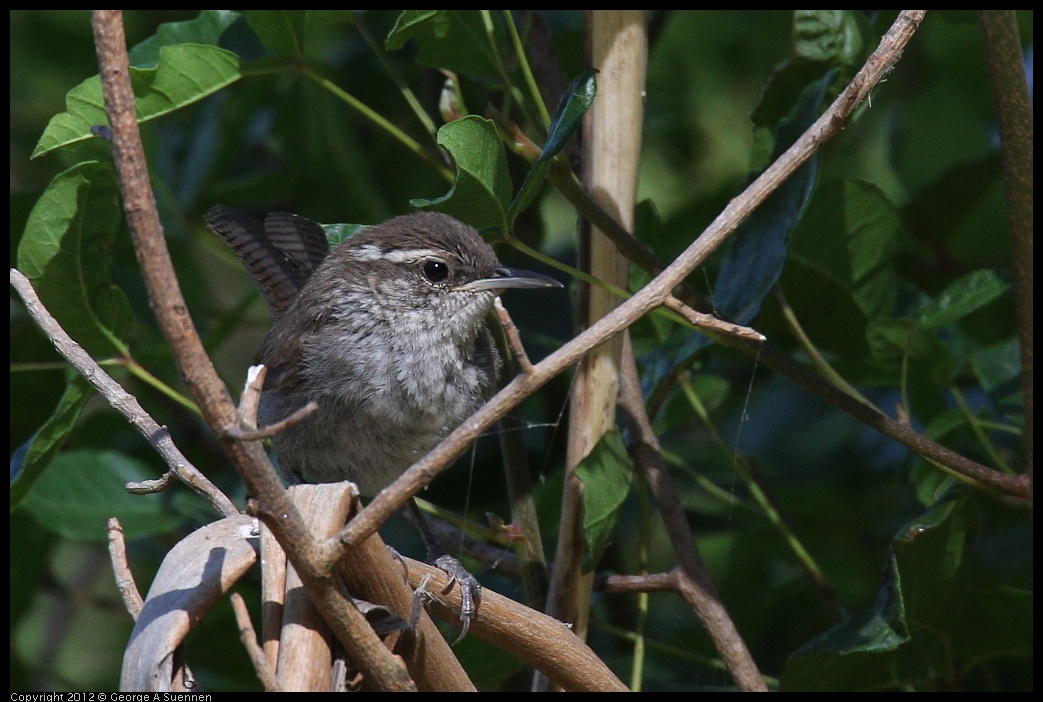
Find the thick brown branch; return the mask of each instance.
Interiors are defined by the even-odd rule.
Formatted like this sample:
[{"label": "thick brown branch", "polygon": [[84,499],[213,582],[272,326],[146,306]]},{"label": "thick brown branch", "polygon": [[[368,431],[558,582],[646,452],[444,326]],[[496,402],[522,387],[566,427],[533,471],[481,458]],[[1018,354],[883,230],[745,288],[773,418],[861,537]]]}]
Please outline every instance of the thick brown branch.
[{"label": "thick brown branch", "polygon": [[[236,409],[224,384],[220,380],[192,323],[170,259],[149,180],[147,165],[138,127],[122,15],[118,10],[94,10],[92,21],[106,111],[112,130],[113,155],[123,197],[126,216],[152,309],[188,387],[212,430],[221,437],[223,428],[236,424]],[[287,499],[279,478],[258,442],[240,442],[224,436],[222,442],[252,494],[262,507],[259,513],[280,540],[327,621],[374,689],[407,690],[415,688],[400,660],[390,654],[362,616],[331,577],[332,562],[317,556],[318,544],[310,536],[294,506]],[[325,570],[315,567],[323,562]]]}]

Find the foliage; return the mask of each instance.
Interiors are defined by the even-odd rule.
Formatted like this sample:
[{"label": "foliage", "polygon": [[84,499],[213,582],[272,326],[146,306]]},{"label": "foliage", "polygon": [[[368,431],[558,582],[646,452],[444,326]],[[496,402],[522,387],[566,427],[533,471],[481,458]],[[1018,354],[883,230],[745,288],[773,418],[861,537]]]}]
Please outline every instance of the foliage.
[{"label": "foliage", "polygon": [[[258,213],[285,209],[325,222],[332,234],[420,207],[444,210],[487,231],[504,263],[548,271],[520,251],[572,267],[576,259],[576,213],[546,181],[550,157],[565,155],[600,80],[582,58],[583,16],[575,11],[327,11],[126,12],[135,86],[157,204],[193,319],[229,388],[236,389],[269,322],[259,296],[230,252],[203,225],[201,213],[217,202]],[[761,671],[783,689],[1032,689],[1031,513],[977,489],[759,365],[665,315],[650,315],[630,328],[651,413],[702,555]],[[968,12],[931,12],[896,68],[844,130],[779,191],[688,281],[723,311],[766,335],[770,343],[953,451],[1004,473],[1019,473],[1026,462],[1025,430],[1000,150],[977,18]],[[21,308],[11,305],[12,689],[115,689],[128,620],[110,614],[119,605],[101,552],[107,516],[124,516],[134,569],[142,588],[170,543],[211,515],[182,487],[147,501],[122,493],[122,483],[164,470],[147,444],[67,370]],[[94,127],[105,122],[86,12],[12,11],[11,256],[65,327],[131,391],[201,469],[239,502],[242,488],[215,440],[204,433],[151,316],[124,225],[107,144]],[[895,14],[659,11],[650,15],[650,55],[636,235],[666,263],[674,259],[751,179],[789,145],[851,79]],[[699,622],[676,596],[599,595],[593,601],[591,645],[629,685],[646,689],[711,689],[732,685]],[[613,431],[582,468],[589,492],[592,564],[599,572],[669,571],[675,560],[624,449],[627,437]],[[520,408],[546,548],[552,554],[560,499],[569,377],[562,377]],[[472,454],[434,483],[424,498],[468,516],[509,513],[494,439],[481,440]],[[227,610],[219,610],[189,646],[193,669],[208,690],[256,687]],[[517,291],[506,299],[535,362],[572,336],[570,309]],[[471,638],[456,650],[482,689],[525,689],[520,664]],[[535,166],[513,154],[502,141],[507,118],[546,150]],[[523,600],[520,584],[489,575],[485,585]],[[1023,43],[1031,57],[1032,13],[1019,15]],[[405,551],[420,548],[390,526],[388,538]],[[634,270],[634,290],[649,276]]]}]

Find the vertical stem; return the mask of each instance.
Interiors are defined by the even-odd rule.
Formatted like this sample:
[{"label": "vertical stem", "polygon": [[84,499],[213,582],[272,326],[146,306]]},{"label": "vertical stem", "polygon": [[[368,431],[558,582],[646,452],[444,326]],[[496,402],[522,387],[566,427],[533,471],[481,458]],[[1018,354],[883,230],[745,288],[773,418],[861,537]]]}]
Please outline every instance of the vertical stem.
[{"label": "vertical stem", "polygon": [[1030,101],[1015,10],[982,10],[980,14],[991,86],[996,105],[1012,244],[1017,329],[1021,354],[1025,420],[1024,439],[1026,446],[1030,496],[1032,491],[1033,449],[1033,149],[1033,109]]},{"label": "vertical stem", "polygon": [[[600,205],[628,229],[632,229],[643,112],[643,95],[647,54],[644,13],[640,11],[592,11],[587,18],[592,65],[600,71],[598,97],[584,122],[584,166],[586,185]],[[557,552],[548,605],[551,615],[573,624],[574,630],[581,638],[586,637],[592,574],[582,575],[579,567],[584,557],[582,486],[573,470],[614,424],[622,335],[616,335],[590,352],[579,365],[570,411],[566,482]],[[629,269],[626,261],[602,232],[592,228],[583,240],[586,263],[592,275],[618,287],[626,287]],[[589,326],[613,310],[619,299],[601,289],[584,286],[580,304],[583,326]]]}]

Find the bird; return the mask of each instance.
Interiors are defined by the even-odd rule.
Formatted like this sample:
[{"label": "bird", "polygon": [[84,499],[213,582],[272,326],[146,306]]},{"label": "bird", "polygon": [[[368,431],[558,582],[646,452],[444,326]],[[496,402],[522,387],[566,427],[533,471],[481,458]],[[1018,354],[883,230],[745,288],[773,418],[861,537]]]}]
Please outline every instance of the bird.
[{"label": "bird", "polygon": [[[495,300],[505,288],[561,288],[561,282],[540,273],[503,267],[493,250],[472,227],[447,214],[425,210],[398,216],[364,229],[331,250],[323,227],[310,219],[285,212],[268,213],[263,222],[230,207],[216,205],[205,214],[206,224],[229,245],[257,283],[274,320],[256,358],[267,367],[258,413],[258,425],[274,424],[314,401],[319,409],[275,434],[273,444],[280,469],[289,483],[354,482],[363,496],[374,496],[432,449],[484,403],[497,389],[503,363],[486,320]],[[436,540],[413,501],[409,502],[434,562],[458,581],[464,591],[464,627],[479,605],[481,586]]]}]

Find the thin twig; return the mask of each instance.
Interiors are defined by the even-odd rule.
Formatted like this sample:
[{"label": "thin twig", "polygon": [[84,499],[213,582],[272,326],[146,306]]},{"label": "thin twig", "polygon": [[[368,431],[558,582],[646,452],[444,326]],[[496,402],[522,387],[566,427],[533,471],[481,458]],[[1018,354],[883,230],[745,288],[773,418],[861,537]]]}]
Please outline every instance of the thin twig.
[{"label": "thin twig", "polygon": [[522,372],[526,374],[531,373],[533,366],[527,355],[521,340],[517,327],[498,296],[494,302],[494,310],[506,336],[509,347]]},{"label": "thin twig", "polygon": [[689,306],[673,295],[668,295],[663,305],[681,315],[692,324],[700,329],[713,331],[725,336],[731,336],[759,343],[766,341],[766,337],[754,329],[723,320],[713,315],[700,312]]},{"label": "thin twig", "polygon": [[177,480],[177,476],[171,471],[167,471],[163,475],[156,479],[126,483],[125,487],[128,493],[138,495],[143,495],[154,494],[167,490]]},{"label": "thin twig", "polygon": [[[842,129],[845,121],[881,79],[890,72],[927,11],[903,11],[855,78],[818,120],[741,194],[732,200],[708,228],[664,271],[617,308],[535,365],[530,374],[517,377],[417,463],[383,491],[336,537],[340,544],[327,547],[326,558],[336,559],[345,547],[370,535],[425,486],[467,446],[513,408],[600,343],[622,331],[656,307],[662,305],[676,286],[726,240],[757,206],[816,151]],[[975,472],[1000,492],[1021,500],[1027,495],[1027,483],[992,471],[918,435],[922,442],[902,431],[893,420],[858,403],[823,381],[820,391],[833,404],[845,403],[844,410],[913,448],[948,465],[958,465],[960,472]],[[783,358],[778,359],[780,371],[790,377],[808,375],[800,365]]]},{"label": "thin twig", "polygon": [[138,589],[128,562],[123,528],[117,518],[112,517],[107,520],[107,531],[109,543],[109,551],[117,586],[123,599],[124,605],[131,617],[137,621],[143,608],[144,602]]},{"label": "thin twig", "polygon": [[58,322],[43,305],[28,279],[18,270],[10,269],[10,282],[20,296],[33,319],[59,352],[106,400],[110,405],[123,414],[148,441],[182,482],[206,500],[216,511],[224,516],[231,516],[239,513],[232,501],[200,472],[180,451],[171,438],[167,429],[156,422],[141,406],[135,397],[127,392],[78,344],[62,329]]},{"label": "thin twig", "polygon": [[225,429],[225,435],[240,441],[254,441],[269,438],[301,422],[319,409],[318,402],[311,401],[281,420],[261,428],[250,430],[232,426]]},{"label": "thin twig", "polygon": [[676,584],[678,592],[699,618],[740,689],[751,691],[768,689],[748,649],[724,606],[698,551],[683,506],[663,461],[658,440],[646,413],[636,365],[630,343],[625,343],[620,378],[620,406],[630,439],[629,449],[639,467],[644,473],[656,501],[678,565]]},{"label": "thin twig", "polygon": [[267,692],[278,692],[282,691],[275,674],[268,662],[264,651],[258,642],[256,632],[253,626],[248,609],[242,596],[238,592],[234,592],[229,595],[238,627],[240,640],[245,648],[259,678]]}]

